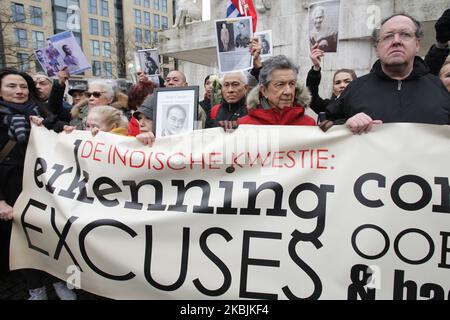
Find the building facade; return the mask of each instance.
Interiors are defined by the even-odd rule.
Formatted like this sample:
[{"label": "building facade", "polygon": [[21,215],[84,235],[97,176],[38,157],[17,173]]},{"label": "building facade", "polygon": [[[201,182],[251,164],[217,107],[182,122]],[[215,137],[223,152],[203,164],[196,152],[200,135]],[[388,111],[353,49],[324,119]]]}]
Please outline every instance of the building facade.
[{"label": "building facade", "polygon": [[[33,57],[33,50],[46,47],[48,37],[54,34],[69,30],[73,32],[92,68],[78,77],[83,78],[97,77],[102,78],[131,78],[130,71],[135,70],[129,67],[134,64],[134,52],[139,49],[154,48],[158,47],[158,33],[173,26],[173,0],[167,0],[10,0],[1,0],[0,5],[0,67],[8,66],[15,67],[31,73],[42,70]],[[168,62],[166,58],[162,62]]]}]

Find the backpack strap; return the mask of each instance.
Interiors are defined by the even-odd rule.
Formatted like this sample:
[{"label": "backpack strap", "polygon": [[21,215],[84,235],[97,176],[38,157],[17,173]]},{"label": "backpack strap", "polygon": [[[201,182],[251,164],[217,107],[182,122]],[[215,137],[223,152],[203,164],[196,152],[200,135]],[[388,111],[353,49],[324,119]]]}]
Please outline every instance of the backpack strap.
[{"label": "backpack strap", "polygon": [[10,139],[2,149],[0,152],[0,164],[6,158],[15,146],[17,142],[18,141],[11,140]]}]

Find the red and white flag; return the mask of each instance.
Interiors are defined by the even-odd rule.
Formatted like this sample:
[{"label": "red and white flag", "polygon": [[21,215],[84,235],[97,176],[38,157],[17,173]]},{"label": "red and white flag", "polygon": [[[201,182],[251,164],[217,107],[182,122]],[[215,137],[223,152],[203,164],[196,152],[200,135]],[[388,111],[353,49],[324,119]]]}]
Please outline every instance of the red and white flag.
[{"label": "red and white flag", "polygon": [[227,3],[227,10],[226,17],[229,18],[242,17],[246,16],[250,16],[252,17],[253,25],[253,32],[257,31],[256,30],[257,22],[257,13],[253,4],[252,0],[228,0]]}]

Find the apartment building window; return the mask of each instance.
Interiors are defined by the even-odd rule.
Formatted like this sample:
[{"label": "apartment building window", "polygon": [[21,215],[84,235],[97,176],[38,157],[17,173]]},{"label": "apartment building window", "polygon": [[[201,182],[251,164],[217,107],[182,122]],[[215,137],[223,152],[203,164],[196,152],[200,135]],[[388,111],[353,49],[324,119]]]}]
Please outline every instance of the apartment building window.
[{"label": "apartment building window", "polygon": [[136,9],[134,9],[135,24],[138,25],[140,25],[142,22],[141,15],[141,11]]},{"label": "apartment building window", "polygon": [[100,56],[100,44],[98,40],[90,40],[90,45],[91,55],[96,56]]},{"label": "apartment building window", "polygon": [[92,14],[97,14],[97,0],[89,0],[89,13]]},{"label": "apartment building window", "polygon": [[28,54],[24,53],[17,53],[17,58],[19,69],[20,71],[25,72],[29,70],[30,68],[29,58]]},{"label": "apartment building window", "polygon": [[154,14],[154,24],[153,24],[155,29],[159,29],[160,27],[160,16],[156,14]]},{"label": "apartment building window", "polygon": [[92,63],[92,70],[93,76],[101,76],[101,62],[99,61],[95,61],[95,59]]},{"label": "apartment building window", "polygon": [[36,49],[45,47],[45,40],[44,33],[39,31],[32,31],[32,36],[33,48]]},{"label": "apartment building window", "polygon": [[42,13],[42,9],[38,7],[30,6],[30,18],[31,24],[41,26],[43,25]]},{"label": "apartment building window", "polygon": [[151,16],[149,12],[144,12],[144,25],[150,27],[151,25]]},{"label": "apartment building window", "polygon": [[93,35],[97,35],[99,34],[98,25],[98,20],[96,19],[89,18],[89,24],[90,34]]},{"label": "apartment building window", "polygon": [[107,17],[109,16],[109,14],[108,1],[106,0],[100,0],[101,2],[101,15]]},{"label": "apartment building window", "polygon": [[135,42],[140,43],[142,42],[142,30],[139,28],[135,28]]},{"label": "apartment building window", "polygon": [[111,43],[106,41],[104,42],[103,43],[103,56],[106,57],[111,57]]},{"label": "apartment building window", "polygon": [[103,61],[103,65],[105,72],[105,77],[112,77],[112,63],[110,62],[105,61],[104,63]]},{"label": "apartment building window", "polygon": [[144,30],[144,42],[150,44],[151,42],[151,31],[149,30]]},{"label": "apartment building window", "polygon": [[164,30],[168,29],[168,18],[166,16],[162,16],[162,29]]},{"label": "apartment building window", "polygon": [[159,10],[159,0],[155,0],[153,1],[154,5],[154,9],[156,10]]},{"label": "apartment building window", "polygon": [[17,46],[23,48],[28,48],[27,33],[25,29],[17,28],[14,29],[14,30],[15,33],[16,43]]},{"label": "apartment building window", "polygon": [[141,4],[141,0],[134,0],[134,5],[136,5],[140,6]]},{"label": "apartment building window", "polygon": [[67,18],[68,20],[67,10],[63,8],[58,8],[60,7],[56,8],[55,9],[55,26],[57,30],[66,30],[67,28]]},{"label": "apartment building window", "polygon": [[102,21],[102,35],[105,37],[109,37],[110,35],[110,23],[107,21]]},{"label": "apartment building window", "polygon": [[145,8],[150,8],[150,0],[144,0],[143,3],[143,4]]},{"label": "apartment building window", "polygon": [[158,44],[158,32],[154,32],[154,43],[155,45]]},{"label": "apartment building window", "polygon": [[161,7],[162,12],[168,13],[167,12],[168,8],[167,7],[167,0],[162,0],[161,4],[162,6],[161,5],[162,9]]},{"label": "apartment building window", "polygon": [[11,7],[12,21],[15,22],[25,22],[24,4],[23,6],[23,4],[13,3],[12,2]]}]

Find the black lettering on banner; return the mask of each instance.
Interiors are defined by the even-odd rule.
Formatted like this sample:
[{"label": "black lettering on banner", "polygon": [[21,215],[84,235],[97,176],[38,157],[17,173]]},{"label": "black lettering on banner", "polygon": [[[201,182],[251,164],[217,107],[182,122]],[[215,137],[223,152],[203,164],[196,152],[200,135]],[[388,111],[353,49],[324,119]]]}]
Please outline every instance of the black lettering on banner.
[{"label": "black lettering on banner", "polygon": [[255,292],[251,292],[247,291],[248,269],[249,265],[263,266],[274,267],[279,268],[281,262],[274,260],[269,260],[257,259],[249,258],[250,246],[250,238],[272,239],[281,240],[283,235],[280,233],[267,232],[251,231],[244,230],[243,237],[243,245],[241,267],[240,292],[239,298],[260,299],[267,299],[272,300],[277,299],[277,294],[261,293]]},{"label": "black lettering on banner", "polygon": [[147,224],[146,229],[146,248],[145,252],[144,273],[145,277],[149,284],[156,288],[160,290],[167,291],[174,291],[181,287],[185,281],[187,273],[189,253],[190,228],[183,228],[183,233],[182,252],[180,274],[176,282],[170,285],[164,285],[159,283],[154,280],[151,274],[152,258],[153,241],[152,226]]},{"label": "black lettering on banner", "polygon": [[204,287],[198,278],[193,281],[196,288],[202,293],[208,296],[215,297],[220,296],[227,292],[231,285],[232,281],[232,276],[230,271],[222,260],[215,255],[209,248],[207,245],[207,241],[208,237],[214,234],[220,235],[228,242],[232,240],[233,238],[227,231],[221,228],[211,228],[206,230],[201,234],[200,241],[200,245],[201,249],[205,254],[221,271],[224,277],[224,282],[220,288],[216,290],[211,290]]},{"label": "black lettering on banner", "polygon": [[189,183],[185,187],[185,181],[181,180],[172,180],[172,186],[176,186],[178,188],[177,193],[177,200],[175,205],[169,205],[168,210],[171,211],[183,212],[187,212],[187,206],[183,204],[185,199],[186,192],[190,189],[194,187],[199,187],[202,191],[202,197],[200,206],[193,206],[193,213],[214,214],[214,207],[208,206],[210,195],[211,189],[210,185],[207,181],[203,180],[195,180]]},{"label": "black lettering on banner", "polygon": [[350,277],[352,282],[348,288],[348,300],[358,300],[358,296],[363,300],[375,300],[376,290],[373,288],[368,288],[367,285],[370,281],[370,280],[373,275],[371,271],[370,267],[362,264],[358,264],[353,266],[351,270]]},{"label": "black lettering on banner", "polygon": [[[322,247],[322,243],[318,239],[323,233],[325,226],[326,207],[327,197],[327,193],[334,193],[334,185],[320,185],[320,187],[310,183],[305,183],[296,187],[291,193],[289,199],[289,205],[292,212],[299,217],[303,219],[310,219],[317,218],[317,224],[315,229],[310,233],[302,233],[300,232],[295,235],[299,237],[299,240],[307,242],[313,242],[317,248]],[[303,211],[297,204],[297,199],[299,194],[304,191],[311,191],[316,194],[318,201],[316,208],[311,211]]]},{"label": "black lettering on banner", "polygon": [[279,183],[273,182],[266,182],[256,189],[256,182],[244,182],[242,187],[249,190],[248,204],[246,208],[241,208],[240,215],[261,215],[261,208],[256,209],[256,201],[258,196],[262,191],[267,190],[272,190],[275,194],[274,205],[273,209],[267,209],[266,216],[276,216],[285,217],[287,214],[287,209],[282,209],[283,187]]},{"label": "black lettering on banner", "polygon": [[432,210],[434,212],[446,213],[450,213],[450,189],[449,178],[435,177],[435,184],[441,185],[441,202],[443,202],[439,205],[433,205]]},{"label": "black lettering on banner", "polygon": [[449,232],[441,232],[440,234],[442,237],[442,243],[441,260],[438,266],[441,268],[445,268],[450,269],[450,264],[447,263],[447,256],[450,252],[449,242],[450,234]]},{"label": "black lettering on banner", "polygon": [[406,299],[409,300],[416,300],[417,296],[417,284],[413,281],[405,281],[404,276],[404,271],[400,270],[395,270],[394,277],[394,288],[393,299],[396,300],[403,300],[403,295],[405,288],[406,290]]},{"label": "black lettering on banner", "polygon": [[58,260],[63,246],[65,248],[75,265],[82,271],[81,267],[75,258],[70,248],[66,242],[66,239],[71,226],[78,218],[78,217],[73,216],[69,218],[64,227],[62,233],[60,233],[57,227],[56,223],[55,212],[55,208],[51,207],[51,224],[54,231],[57,235],[59,239],[54,255],[54,260]]},{"label": "black lettering on banner", "polygon": [[281,289],[289,300],[316,300],[320,298],[322,291],[322,284],[320,278],[315,271],[300,258],[295,251],[297,244],[303,241],[310,242],[318,249],[322,248],[322,243],[316,238],[311,237],[311,234],[303,234],[296,229],[292,234],[292,238],[289,244],[289,254],[293,261],[310,277],[314,284],[314,291],[309,297],[305,298],[300,298],[294,295],[287,285]]},{"label": "black lettering on banner", "polygon": [[61,190],[59,193],[60,196],[65,197],[70,199],[74,199],[75,195],[74,190],[77,189],[79,190],[79,194],[76,201],[92,204],[95,198],[87,196],[86,185],[89,179],[89,174],[83,170],[83,179],[80,180],[81,174],[81,170],[78,157],[78,151],[82,140],[76,140],[74,143],[75,148],[74,149],[74,153],[76,165],[77,170],[74,178],[70,186],[67,190]]},{"label": "black lettering on banner", "polygon": [[119,281],[124,281],[129,280],[135,277],[135,273],[131,272],[124,275],[112,275],[98,268],[92,261],[88,255],[86,249],[85,243],[87,235],[93,230],[99,227],[107,226],[116,228],[126,232],[133,238],[137,236],[137,233],[132,229],[126,225],[116,220],[110,219],[100,219],[92,222],[85,226],[81,231],[79,237],[79,241],[80,251],[84,260],[91,269],[98,274],[108,279]]},{"label": "black lettering on banner", "polygon": [[233,188],[234,183],[231,181],[220,181],[219,186],[219,188],[221,188],[225,189],[224,194],[224,203],[223,207],[218,207],[217,210],[217,214],[235,215],[238,213],[238,209],[231,206],[232,202]]},{"label": "black lettering on banner", "polygon": [[432,283],[426,283],[421,286],[420,291],[420,296],[423,297],[429,298],[431,300],[444,300],[445,298],[445,294],[444,289],[440,286],[436,284]]},{"label": "black lettering on banner", "polygon": [[[397,179],[393,184],[391,188],[391,197],[395,204],[400,208],[409,211],[416,211],[422,209],[429,204],[432,198],[432,190],[430,186],[427,181],[420,177],[415,175],[406,175]],[[414,203],[408,203],[402,200],[399,193],[401,187],[407,183],[414,183],[419,186],[422,190],[423,194],[420,200]]]},{"label": "black lettering on banner", "polygon": [[38,177],[45,173],[47,170],[47,164],[45,160],[45,159],[38,157],[35,162],[34,171],[34,179],[37,187],[39,188],[43,188],[44,184],[43,182],[38,180]]},{"label": "black lettering on banner", "polygon": [[[100,203],[106,207],[114,207],[118,205],[119,205],[119,201],[116,199],[112,200],[108,200],[105,196],[105,195],[109,195],[115,193],[121,192],[122,191],[118,185],[111,179],[106,177],[101,177],[95,181],[93,185],[93,191],[96,196],[100,202]],[[100,187],[104,184],[111,186],[108,188],[100,189]]]},{"label": "black lettering on banner", "polygon": [[[425,263],[429,261],[432,257],[434,253],[435,249],[434,243],[431,237],[425,232],[419,229],[415,229],[411,228],[405,230],[400,233],[399,233],[394,242],[394,249],[398,257],[404,262],[413,265],[417,265]],[[429,248],[429,253],[423,259],[417,260],[418,261],[408,259],[402,255],[402,254],[399,248],[399,243],[401,239],[404,235],[408,234],[410,233],[417,233],[423,236],[428,242],[430,249]]]},{"label": "black lettering on banner", "polygon": [[[364,224],[366,225],[362,225],[355,230],[352,235],[351,241],[353,249],[357,254],[363,258],[370,260],[374,260],[378,259],[382,257],[388,252],[390,245],[390,241],[389,237],[385,231],[380,227],[376,225],[370,224]],[[363,229],[373,229],[378,231],[383,237],[385,241],[385,245],[383,249],[379,254],[373,255],[371,256],[364,253],[358,248],[356,241],[357,236]]]},{"label": "black lettering on banner", "polygon": [[375,200],[371,200],[366,197],[362,192],[362,188],[365,183],[370,180],[378,181],[378,188],[385,188],[386,184],[386,179],[383,175],[375,173],[367,173],[358,178],[354,186],[354,193],[357,200],[362,204],[367,207],[372,208],[378,208],[384,206],[384,203],[379,199]]},{"label": "black lettering on banner", "polygon": [[32,199],[30,199],[24,209],[21,215],[21,222],[23,230],[27,239],[28,246],[29,248],[48,256],[49,256],[49,253],[43,249],[40,248],[32,244],[27,229],[30,229],[40,233],[43,233],[42,229],[29,223],[25,222],[25,217],[30,207],[35,207],[45,212],[47,205],[36,200]]},{"label": "black lettering on banner", "polygon": [[46,190],[51,193],[54,194],[52,193],[56,190],[55,189],[53,186],[53,185],[58,178],[62,175],[71,173],[73,169],[73,167],[71,167],[63,171],[64,167],[64,166],[57,164],[53,164],[55,165],[51,168],[55,171],[54,172],[50,178],[46,186]]},{"label": "black lettering on banner", "polygon": [[[406,289],[406,300],[417,300],[418,285],[412,280],[405,281],[405,272],[401,270],[395,270],[394,277],[394,291],[393,296],[394,300],[404,300],[404,294]],[[440,285],[432,283],[424,283],[420,288],[420,297],[428,298],[431,300],[445,300],[445,291]]]},{"label": "black lettering on banner", "polygon": [[128,180],[123,182],[124,185],[130,187],[131,197],[131,202],[125,202],[125,208],[130,209],[134,209],[141,210],[143,206],[143,203],[139,202],[138,196],[140,188],[144,186],[149,185],[153,187],[155,191],[155,204],[149,204],[147,210],[162,211],[166,210],[166,205],[162,203],[163,195],[163,188],[162,183],[156,180],[149,180],[145,180],[138,184],[134,181]]}]

